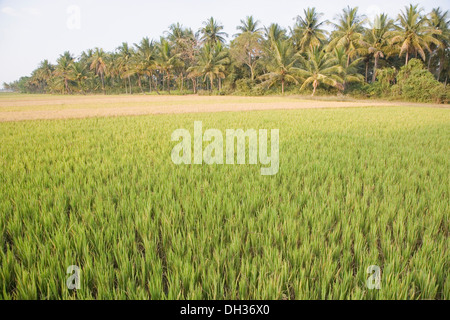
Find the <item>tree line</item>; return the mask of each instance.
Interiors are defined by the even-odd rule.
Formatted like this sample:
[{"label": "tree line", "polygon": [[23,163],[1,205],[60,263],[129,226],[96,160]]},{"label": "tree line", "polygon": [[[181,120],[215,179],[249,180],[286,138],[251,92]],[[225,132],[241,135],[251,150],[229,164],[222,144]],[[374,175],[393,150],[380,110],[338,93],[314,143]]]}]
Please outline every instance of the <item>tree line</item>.
[{"label": "tree line", "polygon": [[[203,23],[201,29],[196,32],[177,23],[171,25],[161,38],[156,41],[144,38],[138,43],[131,45],[125,42],[112,52],[106,52],[100,48],[86,50],[77,58],[67,51],[59,57],[55,65],[45,59],[29,76],[3,86],[7,89],[31,93],[83,94],[92,93],[129,93],[208,93],[227,94],[235,92],[247,94],[298,92],[308,92],[315,95],[319,89],[329,93],[346,93],[350,92],[381,93],[398,83],[397,75],[405,70],[412,60],[422,60],[421,64],[414,62],[415,69],[420,69],[420,76],[425,77],[427,83],[445,92],[450,72],[450,25],[449,12],[436,8],[427,14],[417,5],[408,5],[394,19],[383,13],[378,15],[371,21],[359,12],[357,7],[345,7],[334,21],[323,20],[323,15],[314,8],[307,8],[295,20],[295,25],[286,29],[275,23],[265,27],[251,15],[242,20],[235,35],[230,36],[224,32],[224,26],[212,17]],[[331,26],[332,31],[325,30],[327,25]]]}]

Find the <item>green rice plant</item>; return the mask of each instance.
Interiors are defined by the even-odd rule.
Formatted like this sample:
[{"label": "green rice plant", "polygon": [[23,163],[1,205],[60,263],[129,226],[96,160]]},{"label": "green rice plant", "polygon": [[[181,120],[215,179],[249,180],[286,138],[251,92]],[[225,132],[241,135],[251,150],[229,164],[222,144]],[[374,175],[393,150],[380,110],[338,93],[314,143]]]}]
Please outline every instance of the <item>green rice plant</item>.
[{"label": "green rice plant", "polygon": [[[449,202],[450,114],[448,109],[394,107],[376,108],[301,110],[171,115],[0,123],[0,299],[376,299],[449,299]],[[171,132],[183,127],[193,132],[193,121],[202,121],[204,129],[280,129],[280,172],[273,176],[260,176],[260,165],[174,165],[171,160]],[[367,289],[367,266],[378,265],[382,271],[380,291]],[[67,268],[73,264],[81,268],[81,289],[69,291]]]}]

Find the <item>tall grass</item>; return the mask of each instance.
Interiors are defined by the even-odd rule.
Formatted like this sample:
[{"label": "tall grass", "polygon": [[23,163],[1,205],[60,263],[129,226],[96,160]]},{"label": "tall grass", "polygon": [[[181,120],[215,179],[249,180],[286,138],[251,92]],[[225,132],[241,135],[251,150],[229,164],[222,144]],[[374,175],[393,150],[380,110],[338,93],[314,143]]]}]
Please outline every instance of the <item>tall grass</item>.
[{"label": "tall grass", "polygon": [[[393,299],[450,299],[449,260],[449,206],[450,112],[444,109],[418,108],[360,108],[150,116],[4,123],[0,126],[0,299]],[[251,165],[177,166],[171,162],[171,133],[177,128],[186,128],[193,132],[193,121],[203,121],[203,128],[280,129],[280,172],[275,176],[260,176],[260,167]],[[81,290],[71,291],[66,288],[66,268],[77,264],[81,269]],[[382,268],[381,290],[368,290],[366,268],[377,264]]]}]

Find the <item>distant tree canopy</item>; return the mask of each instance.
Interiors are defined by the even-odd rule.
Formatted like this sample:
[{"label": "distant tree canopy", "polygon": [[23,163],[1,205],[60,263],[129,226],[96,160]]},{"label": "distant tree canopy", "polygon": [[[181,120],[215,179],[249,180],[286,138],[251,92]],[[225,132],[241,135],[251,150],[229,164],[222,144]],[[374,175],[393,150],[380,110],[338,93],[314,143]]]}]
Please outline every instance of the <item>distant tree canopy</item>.
[{"label": "distant tree canopy", "polygon": [[[372,21],[360,14],[357,7],[344,9],[333,22],[322,20],[323,15],[314,8],[306,8],[289,31],[276,24],[265,27],[252,16],[246,17],[237,28],[229,44],[225,41],[230,36],[223,31],[223,25],[212,17],[204,22],[201,29],[196,32],[177,23],[171,25],[161,38],[156,41],[145,38],[138,44],[123,43],[114,52],[105,52],[102,48],[89,49],[76,58],[69,51],[61,55],[54,66],[46,59],[29,76],[12,83],[4,84],[4,88],[27,93],[57,93],[61,94],[114,93],[194,93],[203,92],[225,94],[256,94],[293,92],[356,93],[369,95],[404,94],[406,84],[396,83],[407,79],[403,76],[397,78],[397,73],[411,63],[413,58],[423,61],[420,65],[414,62],[414,68],[420,68],[428,84],[446,92],[450,69],[450,14],[437,7],[427,14],[417,5],[408,5],[394,19],[382,13]],[[326,30],[325,25],[331,25],[332,32]]]}]

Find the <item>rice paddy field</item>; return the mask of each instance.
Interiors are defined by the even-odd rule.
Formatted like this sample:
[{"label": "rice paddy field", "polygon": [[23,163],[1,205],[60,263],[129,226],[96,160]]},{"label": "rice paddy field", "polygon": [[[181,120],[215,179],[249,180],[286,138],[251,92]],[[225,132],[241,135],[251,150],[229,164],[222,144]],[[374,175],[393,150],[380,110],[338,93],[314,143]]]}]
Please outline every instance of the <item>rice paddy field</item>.
[{"label": "rice paddy field", "polygon": [[[402,106],[394,106],[193,113],[0,122],[0,299],[268,299],[272,300],[323,299],[450,299],[449,262],[450,112],[448,108]],[[277,176],[260,175],[261,165],[174,165],[171,159],[171,151],[176,144],[170,140],[173,130],[185,128],[193,133],[194,121],[203,121],[203,129],[280,129],[280,168]],[[367,267],[377,265],[381,270],[381,289],[367,289]],[[73,264],[81,268],[80,290],[69,290],[67,268]]]}]

